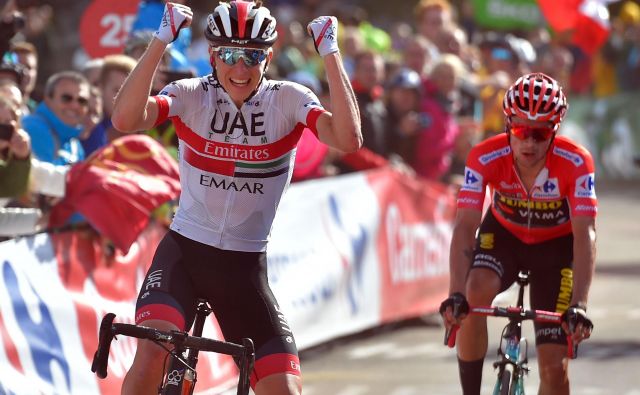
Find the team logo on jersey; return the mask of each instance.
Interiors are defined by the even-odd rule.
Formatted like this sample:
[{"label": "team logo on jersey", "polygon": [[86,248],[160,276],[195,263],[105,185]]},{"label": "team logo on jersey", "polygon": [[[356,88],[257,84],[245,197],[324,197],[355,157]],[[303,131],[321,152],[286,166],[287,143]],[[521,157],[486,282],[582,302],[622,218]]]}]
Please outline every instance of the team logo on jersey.
[{"label": "team logo on jersey", "polygon": [[559,183],[557,178],[550,178],[545,181],[542,186],[537,186],[532,192],[532,197],[537,198],[559,198],[560,194]]},{"label": "team logo on jersey", "polygon": [[568,160],[574,164],[577,167],[581,166],[584,162],[583,158],[579,155],[575,153],[569,151],[558,147],[554,147],[553,150],[553,154],[554,154]]},{"label": "team logo on jersey", "polygon": [[464,181],[463,185],[461,189],[465,191],[478,192],[480,193],[483,192],[483,178],[481,174],[474,170],[469,168],[470,167],[465,167],[465,172]]},{"label": "team logo on jersey", "polygon": [[307,108],[321,108],[321,105],[319,103],[315,102],[311,101],[313,102],[311,102],[304,104],[304,107]]},{"label": "team logo on jersey", "polygon": [[486,165],[492,161],[496,159],[507,155],[511,152],[511,148],[509,146],[502,148],[488,153],[479,157],[479,161],[482,165]]},{"label": "team logo on jersey", "polygon": [[575,194],[576,197],[589,198],[596,198],[595,189],[595,182],[594,173],[591,173],[578,177],[576,181]]}]

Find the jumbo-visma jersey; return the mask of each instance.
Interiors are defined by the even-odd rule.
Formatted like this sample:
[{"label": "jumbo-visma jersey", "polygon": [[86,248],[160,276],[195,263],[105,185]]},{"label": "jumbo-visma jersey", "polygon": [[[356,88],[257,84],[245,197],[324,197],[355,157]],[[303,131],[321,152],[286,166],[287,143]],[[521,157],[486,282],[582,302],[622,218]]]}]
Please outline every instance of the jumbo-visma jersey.
[{"label": "jumbo-visma jersey", "polygon": [[295,157],[296,146],[303,130],[308,127],[314,132],[317,119],[324,111],[315,95],[308,89],[295,83],[263,80],[255,94],[238,109],[216,79],[210,75],[205,77],[182,80],[170,84],[154,97],[159,106],[158,124],[170,117],[174,124],[179,140],[179,167],[182,190],[178,209],[170,226],[171,229],[193,240],[219,248],[238,251],[265,251],[278,204],[291,179]]},{"label": "jumbo-visma jersey", "polygon": [[594,185],[594,165],[590,153],[584,148],[561,136],[556,136],[547,154],[545,166],[538,175],[531,190],[527,191],[523,185],[516,170],[512,152],[508,142],[507,135],[503,133],[481,142],[472,149],[468,157],[465,172],[465,180],[458,197],[458,207],[482,210],[486,186],[492,198],[490,208],[497,220],[523,242],[530,244],[544,241],[571,233],[571,217],[580,215],[596,217],[597,203]]}]

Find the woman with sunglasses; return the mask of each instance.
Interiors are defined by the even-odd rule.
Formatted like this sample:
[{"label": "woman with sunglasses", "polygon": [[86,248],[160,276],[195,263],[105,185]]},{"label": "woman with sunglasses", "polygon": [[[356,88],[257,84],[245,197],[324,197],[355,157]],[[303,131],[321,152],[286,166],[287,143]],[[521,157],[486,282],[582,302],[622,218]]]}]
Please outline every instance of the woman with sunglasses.
[{"label": "woman with sunglasses", "polygon": [[[507,289],[515,280],[520,269],[531,270],[530,301],[532,308],[565,313],[563,325],[536,324],[536,340],[541,394],[570,394],[566,359],[568,334],[577,343],[589,337],[593,326],[586,314],[587,299],[594,269],[595,251],[595,221],[597,202],[594,187],[594,165],[590,152],[567,138],[556,134],[568,107],[565,95],[556,80],[542,73],[531,73],[521,77],[504,93],[503,108],[507,124],[505,133],[489,138],[474,147],[467,159],[463,184],[458,197],[458,210],[450,251],[450,297],[443,302],[440,309],[446,328],[461,324],[457,342],[461,384],[465,395],[480,393],[482,368],[487,348],[486,318],[475,315],[466,316],[469,306],[490,305],[497,294]],[[491,197],[490,206],[483,218],[483,205],[487,186]]]},{"label": "woman with sunglasses", "polygon": [[[286,81],[271,81],[264,77],[273,55],[272,46],[277,39],[276,22],[262,2],[233,1],[220,3],[208,17],[204,33],[210,44],[211,75],[180,80],[167,85],[157,96],[148,96],[155,71],[168,44],[174,40],[182,27],[191,25],[192,11],[184,5],[167,3],[159,29],[116,97],[112,120],[118,130],[130,132],[149,129],[169,118],[173,120],[179,140],[179,155],[182,190],[179,207],[167,234],[161,243],[142,286],[136,308],[136,323],[166,330],[188,330],[193,322],[197,298],[206,298],[212,307],[226,341],[238,342],[245,337],[252,338],[256,347],[256,360],[251,382],[256,395],[299,394],[301,390],[300,364],[293,334],[268,285],[266,271],[266,246],[277,206],[291,178],[297,141],[305,128],[311,129],[320,141],[341,151],[356,151],[362,143],[358,108],[337,47],[337,22],[335,17],[318,17],[309,24],[308,30],[324,63],[330,87],[333,114],[324,110],[315,94],[301,85]],[[153,394],[162,374],[164,350],[154,344],[140,341],[132,367],[123,382],[123,394]]]}]

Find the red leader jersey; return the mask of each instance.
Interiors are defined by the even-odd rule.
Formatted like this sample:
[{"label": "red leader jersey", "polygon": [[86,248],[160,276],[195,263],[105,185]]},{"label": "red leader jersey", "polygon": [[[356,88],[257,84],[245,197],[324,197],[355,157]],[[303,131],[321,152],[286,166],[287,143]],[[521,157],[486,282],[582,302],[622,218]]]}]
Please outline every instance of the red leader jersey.
[{"label": "red leader jersey", "polygon": [[539,173],[531,190],[526,190],[517,172],[507,135],[503,133],[483,141],[474,147],[469,154],[466,165],[463,185],[458,196],[458,207],[482,210],[487,186],[491,197],[490,209],[498,221],[524,243],[531,244],[541,242],[572,233],[571,218],[579,215],[595,217],[597,212],[597,201],[595,192],[593,159],[588,151],[583,147],[562,136],[556,136],[547,154],[545,166]]}]

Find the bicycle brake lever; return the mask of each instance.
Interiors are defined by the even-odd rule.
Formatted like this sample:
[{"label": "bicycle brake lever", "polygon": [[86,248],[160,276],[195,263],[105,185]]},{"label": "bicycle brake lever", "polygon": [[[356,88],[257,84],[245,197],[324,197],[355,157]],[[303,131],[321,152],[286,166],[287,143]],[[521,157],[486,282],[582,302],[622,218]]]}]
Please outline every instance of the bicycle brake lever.
[{"label": "bicycle brake lever", "polygon": [[94,355],[91,367],[91,371],[95,373],[99,378],[103,379],[107,377],[107,369],[108,359],[111,342],[114,336],[111,329],[112,324],[116,314],[111,313],[107,313],[103,318],[100,325],[98,347]]},{"label": "bicycle brake lever", "polygon": [[445,330],[444,343],[444,345],[449,346],[447,347],[452,348],[455,346],[456,340],[457,330],[458,332],[459,326],[457,325],[453,325],[453,326]]}]

